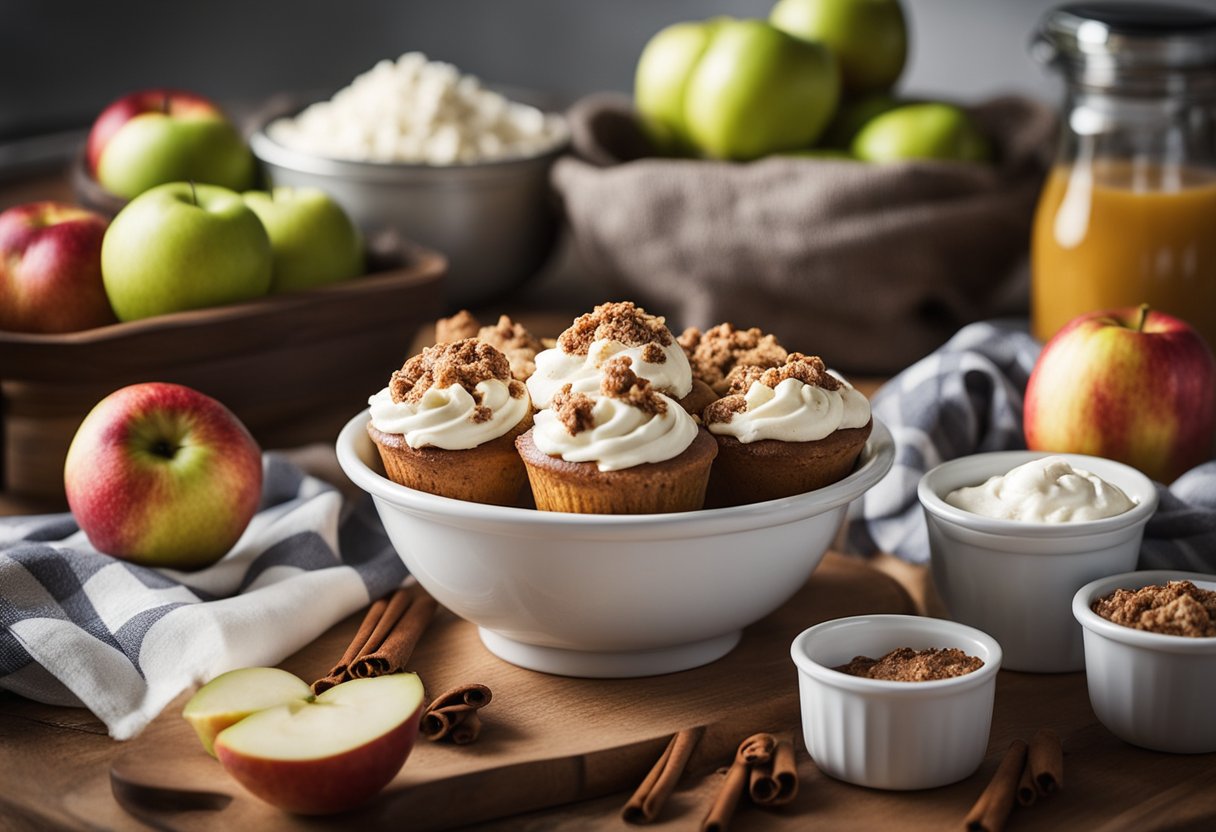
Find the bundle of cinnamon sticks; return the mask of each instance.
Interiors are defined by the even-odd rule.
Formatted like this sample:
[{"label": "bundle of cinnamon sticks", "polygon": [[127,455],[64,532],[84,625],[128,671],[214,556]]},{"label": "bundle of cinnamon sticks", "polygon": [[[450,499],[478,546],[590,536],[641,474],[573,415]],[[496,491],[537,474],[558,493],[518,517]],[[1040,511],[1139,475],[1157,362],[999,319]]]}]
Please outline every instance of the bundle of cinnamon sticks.
[{"label": "bundle of cinnamon sticks", "polygon": [[965,829],[969,832],[1001,832],[1016,803],[1026,807],[1034,804],[1039,797],[1048,795],[1063,788],[1063,748],[1059,737],[1052,731],[1044,729],[1036,732],[1029,744],[1020,739],[1015,739],[1001,761],[991,781],[964,820]]}]

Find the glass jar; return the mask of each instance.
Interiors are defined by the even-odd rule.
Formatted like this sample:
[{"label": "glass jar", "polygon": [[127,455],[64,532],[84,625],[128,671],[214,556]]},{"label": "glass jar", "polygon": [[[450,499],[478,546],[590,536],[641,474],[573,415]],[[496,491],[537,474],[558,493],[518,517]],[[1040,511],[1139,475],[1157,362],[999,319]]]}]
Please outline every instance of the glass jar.
[{"label": "glass jar", "polygon": [[1047,13],[1031,45],[1034,55],[1063,74],[1066,87],[1057,160],[1041,192],[1033,229],[1031,299],[1033,333],[1045,341],[1071,319],[1085,312],[1144,304],[1187,320],[1216,348],[1216,17],[1199,10],[1171,5],[1093,3],[1064,6]]}]

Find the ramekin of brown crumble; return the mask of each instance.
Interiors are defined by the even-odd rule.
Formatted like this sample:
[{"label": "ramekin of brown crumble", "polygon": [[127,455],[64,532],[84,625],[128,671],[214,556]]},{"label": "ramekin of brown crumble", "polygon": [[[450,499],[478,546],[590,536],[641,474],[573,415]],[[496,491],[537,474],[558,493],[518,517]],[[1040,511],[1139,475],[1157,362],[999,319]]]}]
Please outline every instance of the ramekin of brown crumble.
[{"label": "ramekin of brown crumble", "polygon": [[1094,581],[1076,592],[1072,612],[1083,628],[1087,679],[1091,704],[1100,721],[1115,735],[1136,746],[1173,753],[1204,753],[1216,751],[1216,719],[1212,719],[1212,691],[1216,689],[1216,575],[1162,571],[1143,571],[1122,574]]}]

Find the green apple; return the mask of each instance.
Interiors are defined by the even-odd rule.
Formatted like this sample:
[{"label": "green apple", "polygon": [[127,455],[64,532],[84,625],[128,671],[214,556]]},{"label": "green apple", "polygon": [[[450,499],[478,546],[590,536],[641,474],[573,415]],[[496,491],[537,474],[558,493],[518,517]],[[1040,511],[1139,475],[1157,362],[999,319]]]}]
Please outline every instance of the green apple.
[{"label": "green apple", "polygon": [[363,273],[363,248],[360,234],[344,210],[324,192],[315,188],[278,187],[269,192],[253,191],[244,194],[243,199],[261,221],[270,239],[273,261],[272,292],[284,292],[310,288],[355,277]]},{"label": "green apple", "polygon": [[834,61],[824,47],[798,40],[761,21],[717,18],[702,22],[674,24],[655,35],[642,52],[635,81],[635,98],[642,124],[662,152],[694,153],[714,158],[744,160],[812,145],[830,119],[839,96],[839,80]]},{"label": "green apple", "polygon": [[214,740],[219,732],[256,712],[286,703],[311,700],[313,696],[310,686],[299,678],[281,669],[269,667],[250,667],[233,670],[216,677],[199,689],[185,705],[182,715],[195,731],[207,753],[215,757]]},{"label": "green apple", "polygon": [[101,185],[115,195],[129,199],[157,185],[177,181],[195,181],[241,190],[253,185],[255,170],[252,154],[242,137],[215,104],[196,94],[166,89],[152,89],[130,94],[109,105],[98,117],[88,137],[86,155],[91,171]]},{"label": "green apple", "polygon": [[967,114],[958,107],[943,103],[920,103],[901,106],[880,115],[868,122],[853,139],[851,149],[856,158],[872,162],[887,162],[920,159],[984,162],[990,159],[989,144]]},{"label": "green apple", "polygon": [[235,192],[216,186],[172,183],[156,187],[136,197],[115,217],[104,237],[101,254],[102,276],[108,298],[120,320],[128,321],[172,312],[221,305],[262,296],[269,290],[272,278],[272,254],[270,241],[260,219]]},{"label": "green apple", "polygon": [[907,52],[907,27],[899,0],[780,0],[771,11],[770,21],[773,25],[797,37],[827,45],[839,61],[843,89],[851,94],[890,89],[897,81],[905,64]]},{"label": "green apple", "polygon": [[175,569],[203,568],[224,556],[242,535],[260,503],[263,470],[259,446],[239,419],[220,402],[193,389],[175,384],[148,382],[121,388],[100,401],[83,420],[69,447],[64,467],[64,483],[67,500],[77,522],[97,551],[138,564]]},{"label": "green apple", "polygon": [[872,93],[859,97],[842,99],[835,115],[820,141],[820,145],[836,148],[849,148],[856,134],[870,121],[882,114],[909,102],[904,102],[886,93]]}]

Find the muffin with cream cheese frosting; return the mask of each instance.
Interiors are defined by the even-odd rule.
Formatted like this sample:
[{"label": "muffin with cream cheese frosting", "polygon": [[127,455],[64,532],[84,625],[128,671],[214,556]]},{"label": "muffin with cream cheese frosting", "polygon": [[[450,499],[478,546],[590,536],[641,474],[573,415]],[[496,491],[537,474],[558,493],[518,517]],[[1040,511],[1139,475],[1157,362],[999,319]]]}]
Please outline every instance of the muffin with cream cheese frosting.
[{"label": "muffin with cream cheese frosting", "polygon": [[527,471],[538,510],[603,514],[646,514],[697,510],[703,506],[712,461],[717,454],[717,443],[675,400],[657,391],[654,385],[634,373],[632,356],[622,355],[603,363],[598,392],[579,392],[569,381],[553,396],[549,408],[535,414],[535,426],[515,441]]},{"label": "muffin with cream cheese frosting", "polygon": [[532,426],[532,408],[525,385],[513,377],[507,357],[494,347],[471,338],[427,348],[393,373],[388,386],[370,398],[369,434],[377,447],[387,476],[401,485],[442,496],[476,502],[503,505],[515,505],[526,482],[526,473],[515,448],[515,439]]},{"label": "muffin with cream cheese frosting", "polygon": [[694,378],[703,382],[718,396],[728,395],[730,386],[729,375],[736,366],[752,366],[764,369],[779,366],[787,361],[788,353],[772,334],[767,334],[758,328],[740,329],[730,323],[722,323],[703,332],[695,327],[687,328],[677,339],[689,359]]},{"label": "muffin with cream cheese frosting", "polygon": [[706,408],[702,421],[720,446],[712,481],[713,501],[728,505],[746,504],[804,493],[836,482],[851,472],[872,428],[869,400],[840,377],[828,371],[820,357],[791,353],[782,365],[766,369],[740,365],[731,371],[729,394]]},{"label": "muffin with cream cheese frosting", "polygon": [[677,400],[683,408],[696,416],[712,398],[712,392],[694,384],[692,370],[685,352],[666,325],[664,317],[651,315],[631,301],[600,304],[591,312],[580,316],[558,337],[556,347],[539,352],[535,358],[535,372],[526,380],[535,408],[547,408],[556,394],[569,384],[574,393],[594,394],[599,391],[604,365],[617,356],[629,356],[633,373],[651,383],[656,392]]}]

